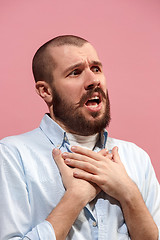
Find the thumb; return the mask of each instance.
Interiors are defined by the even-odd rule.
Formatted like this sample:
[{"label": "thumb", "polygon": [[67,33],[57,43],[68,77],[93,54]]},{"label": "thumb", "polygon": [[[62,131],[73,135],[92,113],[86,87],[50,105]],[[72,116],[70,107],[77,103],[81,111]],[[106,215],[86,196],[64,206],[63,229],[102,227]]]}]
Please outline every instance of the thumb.
[{"label": "thumb", "polygon": [[58,148],[54,148],[52,152],[53,157],[61,173],[62,166],[63,168],[64,164],[65,166],[64,161],[61,156],[61,152]]},{"label": "thumb", "polygon": [[101,151],[97,152],[103,156],[107,156],[107,155],[109,151],[105,148],[106,149],[99,150]]},{"label": "thumb", "polygon": [[58,148],[54,148],[56,149],[53,149],[52,154],[55,161],[62,177],[62,178],[69,175],[70,173],[70,169],[65,163],[63,157],[62,159],[62,154],[60,150]]},{"label": "thumb", "polygon": [[118,152],[118,148],[116,145],[112,150],[113,160],[118,163],[119,162],[121,162],[120,157]]},{"label": "thumb", "polygon": [[111,160],[112,160],[113,156],[112,157],[112,153],[110,153],[110,151],[106,149],[103,149],[97,153],[101,154],[103,157],[106,157]]}]

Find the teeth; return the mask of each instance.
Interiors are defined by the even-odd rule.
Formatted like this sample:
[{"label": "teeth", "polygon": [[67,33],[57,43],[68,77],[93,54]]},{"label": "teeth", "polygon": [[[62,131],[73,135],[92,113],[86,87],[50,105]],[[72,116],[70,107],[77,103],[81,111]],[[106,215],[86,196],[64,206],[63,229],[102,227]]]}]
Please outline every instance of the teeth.
[{"label": "teeth", "polygon": [[89,107],[95,108],[99,105],[97,104],[93,105]]},{"label": "teeth", "polygon": [[94,96],[96,97],[92,97],[91,99],[88,100],[95,100],[100,98],[98,96]]}]

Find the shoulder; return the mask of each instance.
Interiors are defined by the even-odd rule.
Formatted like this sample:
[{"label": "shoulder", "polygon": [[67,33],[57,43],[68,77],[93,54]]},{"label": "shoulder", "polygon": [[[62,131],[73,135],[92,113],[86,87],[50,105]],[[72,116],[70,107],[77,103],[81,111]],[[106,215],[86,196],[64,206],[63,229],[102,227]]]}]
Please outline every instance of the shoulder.
[{"label": "shoulder", "polygon": [[121,160],[127,169],[139,171],[142,173],[142,170],[148,171],[147,168],[148,170],[151,166],[151,161],[149,155],[141,148],[134,143],[109,137],[107,142],[106,146],[109,150],[113,149],[114,145],[118,147],[118,150]]},{"label": "shoulder", "polygon": [[119,151],[123,151],[121,150],[125,151],[126,155],[128,153],[140,154],[141,156],[141,154],[147,156],[149,155],[141,148],[134,143],[127,141],[117,139],[109,137],[108,137],[106,146],[110,149],[111,149],[115,146],[117,146],[119,149]]},{"label": "shoulder", "polygon": [[31,147],[34,137],[35,133],[38,133],[38,129],[36,129],[34,130],[23,134],[12,136],[11,136],[4,138],[1,140],[0,141],[0,161],[5,161],[9,162],[11,158],[13,163],[13,161],[17,162],[17,160],[20,161],[21,157],[20,158],[22,152],[26,153],[26,147],[24,146],[30,145]]},{"label": "shoulder", "polygon": [[7,137],[1,140],[0,143],[0,165],[10,165],[21,166],[21,168],[25,167],[30,168],[31,163],[36,162],[38,158],[38,160],[44,160],[46,156],[47,159],[52,157],[52,148],[53,148],[51,143],[44,133],[41,129],[42,128],[38,128],[31,131],[23,134],[12,136]]},{"label": "shoulder", "polygon": [[144,191],[146,184],[151,180],[146,180],[154,176],[154,180],[155,178],[155,174],[149,155],[141,148],[135,144],[131,142],[121,140],[112,138],[109,137],[108,140],[107,144],[107,148],[110,150],[115,146],[119,147],[118,148],[118,152],[120,156],[120,158],[128,174],[135,183],[136,183],[140,190],[144,195]]},{"label": "shoulder", "polygon": [[30,152],[37,151],[37,149],[40,150],[44,147],[42,146],[50,146],[50,142],[49,140],[41,129],[42,128],[37,128],[29,132],[27,132],[23,134],[12,136],[7,137],[1,140],[0,141],[0,153],[1,155],[7,152],[11,152],[14,154],[23,156],[21,155],[23,155],[30,151]]},{"label": "shoulder", "polygon": [[30,143],[39,136],[41,135],[41,132],[39,128],[33,130],[29,132],[28,132],[18,135],[17,135],[6,137],[0,140],[0,145],[3,146],[3,145],[13,147],[19,146],[24,144],[28,142],[29,143],[30,141]]}]

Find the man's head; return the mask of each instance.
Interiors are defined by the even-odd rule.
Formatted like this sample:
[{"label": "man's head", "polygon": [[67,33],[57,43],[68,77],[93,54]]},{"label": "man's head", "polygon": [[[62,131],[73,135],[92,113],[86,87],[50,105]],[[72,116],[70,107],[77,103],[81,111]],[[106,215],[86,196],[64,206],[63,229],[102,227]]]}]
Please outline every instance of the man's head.
[{"label": "man's head", "polygon": [[102,65],[94,48],[89,42],[79,37],[66,35],[68,36],[61,36],[49,41],[40,48],[35,55],[33,61],[33,71],[36,83],[37,92],[46,102],[49,108],[51,117],[63,128],[67,131],[81,135],[91,135],[101,131],[110,121],[110,107],[105,77],[102,69]]},{"label": "man's head", "polygon": [[50,50],[54,47],[62,46],[66,45],[70,45],[80,47],[87,43],[88,41],[80,37],[71,35],[63,35],[54,38],[42,45],[37,51],[34,56],[32,64],[32,68],[35,81],[35,82],[43,80],[49,83],[52,82],[53,78],[53,72],[56,67],[56,59],[53,59],[57,57],[52,55]]}]

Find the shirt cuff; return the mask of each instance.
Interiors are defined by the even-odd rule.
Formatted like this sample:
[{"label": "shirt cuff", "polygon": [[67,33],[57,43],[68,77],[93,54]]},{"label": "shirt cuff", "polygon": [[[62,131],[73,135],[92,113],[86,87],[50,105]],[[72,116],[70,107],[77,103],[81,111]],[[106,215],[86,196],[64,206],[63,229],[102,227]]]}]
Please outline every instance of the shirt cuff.
[{"label": "shirt cuff", "polygon": [[33,227],[32,231],[28,232],[23,239],[24,240],[56,240],[56,238],[54,230],[52,226],[49,222],[45,220],[45,221],[39,224],[34,228]]}]

